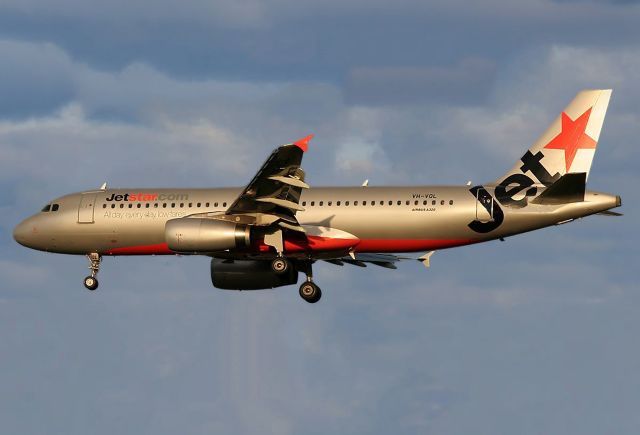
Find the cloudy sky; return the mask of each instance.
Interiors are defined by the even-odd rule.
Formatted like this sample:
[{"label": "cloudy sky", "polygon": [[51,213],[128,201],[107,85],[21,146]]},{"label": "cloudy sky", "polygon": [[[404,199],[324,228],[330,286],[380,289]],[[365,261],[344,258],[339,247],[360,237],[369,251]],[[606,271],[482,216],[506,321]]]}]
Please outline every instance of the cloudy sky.
[{"label": "cloudy sky", "polygon": [[[640,326],[638,208],[640,112],[640,5],[634,0],[425,1],[333,0],[303,2],[290,0],[112,0],[1,0],[0,11],[0,420],[3,433],[36,434],[229,434],[418,434],[637,434],[640,427],[640,351],[637,336]],[[206,258],[107,258],[103,264],[99,292],[85,291],[86,259],[28,251],[11,240],[12,227],[56,195],[100,186],[232,186],[246,183],[273,147],[311,133],[317,134],[303,163],[311,185],[404,184],[458,184],[491,180],[503,173],[581,88],[612,87],[614,92],[589,182],[591,188],[623,195],[623,218],[596,217],[494,243],[435,253],[430,271],[417,264],[404,264],[396,271],[318,265],[315,276],[325,293],[319,305],[304,304],[293,286],[265,292],[225,292],[211,288]]]}]

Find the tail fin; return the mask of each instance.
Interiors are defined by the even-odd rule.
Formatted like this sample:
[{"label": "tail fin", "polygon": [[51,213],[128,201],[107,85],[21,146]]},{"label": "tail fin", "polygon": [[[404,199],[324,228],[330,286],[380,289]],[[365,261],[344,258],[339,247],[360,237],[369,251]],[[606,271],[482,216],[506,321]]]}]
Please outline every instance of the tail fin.
[{"label": "tail fin", "polygon": [[569,173],[585,173],[587,178],[590,169],[612,91],[608,90],[582,90],[538,139],[513,168],[497,181],[498,184],[508,184],[507,180],[519,180],[524,174],[527,178],[532,175],[534,183],[548,186],[552,184],[562,176]]}]

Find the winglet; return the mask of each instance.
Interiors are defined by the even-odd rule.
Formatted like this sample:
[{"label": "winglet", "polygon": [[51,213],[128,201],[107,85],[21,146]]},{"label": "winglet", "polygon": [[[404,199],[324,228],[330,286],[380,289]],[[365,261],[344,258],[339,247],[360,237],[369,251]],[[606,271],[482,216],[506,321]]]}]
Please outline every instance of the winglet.
[{"label": "winglet", "polygon": [[429,251],[417,259],[422,262],[425,267],[428,268],[430,267],[430,258],[434,253],[436,251]]},{"label": "winglet", "polygon": [[311,134],[294,142],[292,144],[297,146],[305,152],[308,150],[308,146],[310,141],[314,136],[315,135]]}]

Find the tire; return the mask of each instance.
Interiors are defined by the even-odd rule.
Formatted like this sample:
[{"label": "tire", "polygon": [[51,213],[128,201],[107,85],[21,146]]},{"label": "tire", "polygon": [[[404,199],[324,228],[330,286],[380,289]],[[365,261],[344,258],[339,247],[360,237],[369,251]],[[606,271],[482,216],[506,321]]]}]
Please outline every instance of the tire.
[{"label": "tire", "polygon": [[299,294],[306,302],[311,303],[315,303],[319,301],[322,294],[320,288],[312,282],[304,282],[299,289]]},{"label": "tire", "polygon": [[99,284],[97,279],[96,278],[91,276],[87,276],[84,280],[84,285],[87,289],[92,291],[97,289]]},{"label": "tire", "polygon": [[290,265],[289,261],[285,258],[281,257],[277,257],[272,261],[271,265],[272,271],[279,275],[285,274],[289,270],[290,266]]}]

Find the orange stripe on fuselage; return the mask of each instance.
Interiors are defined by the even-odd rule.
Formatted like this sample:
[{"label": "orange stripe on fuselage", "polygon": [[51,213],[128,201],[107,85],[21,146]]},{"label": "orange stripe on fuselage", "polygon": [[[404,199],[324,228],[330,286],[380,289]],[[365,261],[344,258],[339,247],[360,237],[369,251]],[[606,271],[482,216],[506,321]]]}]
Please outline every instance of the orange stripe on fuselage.
[{"label": "orange stripe on fuselage", "polygon": [[166,255],[177,254],[177,253],[169,249],[167,243],[160,243],[162,244],[136,246],[122,247],[110,249],[102,255]]},{"label": "orange stripe on fuselage", "polygon": [[[469,239],[379,239],[367,239],[363,240],[326,238],[314,236],[309,236],[309,243],[302,240],[285,240],[285,253],[336,251],[345,250],[353,247],[354,251],[363,253],[398,252],[410,252],[441,249],[477,243],[477,240]],[[178,253],[169,249],[166,243],[114,248],[104,251],[103,255],[174,255]],[[269,251],[269,247],[262,243],[250,250],[262,253]]]}]

